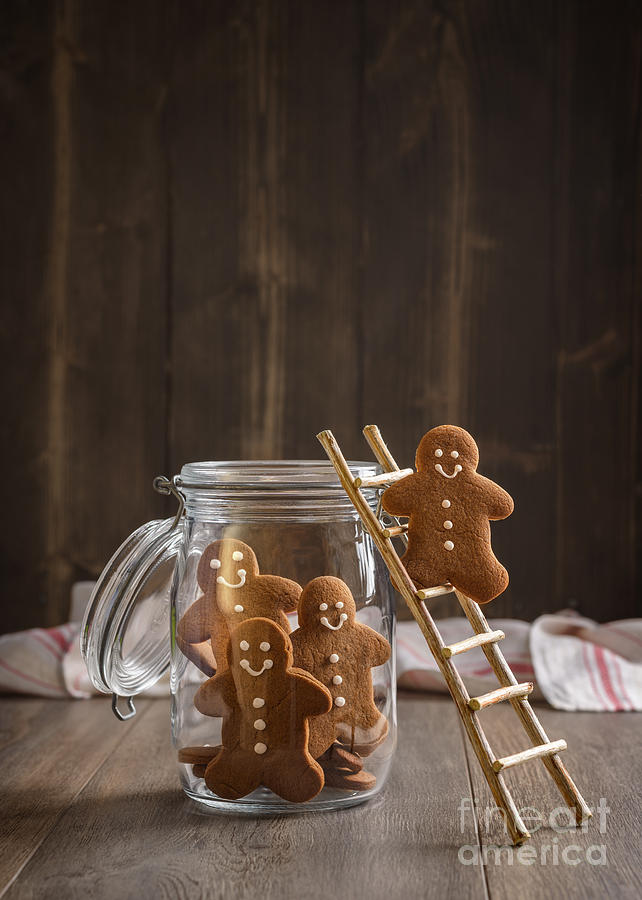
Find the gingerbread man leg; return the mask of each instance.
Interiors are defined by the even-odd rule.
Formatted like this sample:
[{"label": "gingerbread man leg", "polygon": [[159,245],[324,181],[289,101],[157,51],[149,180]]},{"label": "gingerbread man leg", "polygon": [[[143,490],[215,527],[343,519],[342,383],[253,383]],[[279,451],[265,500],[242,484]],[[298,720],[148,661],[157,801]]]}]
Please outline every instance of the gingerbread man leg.
[{"label": "gingerbread man leg", "polygon": [[284,751],[275,755],[268,765],[267,759],[263,777],[263,784],[283,799],[293,802],[304,802],[311,799],[320,792],[324,784],[324,775],[321,767],[306,751],[294,751],[288,752]]},{"label": "gingerbread man leg", "polygon": [[309,752],[314,759],[318,759],[334,742],[336,734],[336,724],[331,714],[326,714],[309,720],[309,731],[308,748]]},{"label": "gingerbread man leg", "polygon": [[233,752],[225,749],[208,765],[205,774],[205,782],[208,788],[221,798],[235,800],[247,795],[261,785],[261,777],[256,775],[254,768],[255,759],[253,755],[236,750]]},{"label": "gingerbread man leg", "polygon": [[508,585],[509,579],[508,573],[498,560],[493,557],[492,560],[487,561],[482,568],[471,567],[456,578],[453,575],[453,582],[458,590],[482,604],[489,602],[504,591]]},{"label": "gingerbread man leg", "polygon": [[415,586],[417,589],[424,588],[432,588],[449,580],[438,564],[433,560],[429,558],[424,558],[406,553],[402,558],[402,562]]}]

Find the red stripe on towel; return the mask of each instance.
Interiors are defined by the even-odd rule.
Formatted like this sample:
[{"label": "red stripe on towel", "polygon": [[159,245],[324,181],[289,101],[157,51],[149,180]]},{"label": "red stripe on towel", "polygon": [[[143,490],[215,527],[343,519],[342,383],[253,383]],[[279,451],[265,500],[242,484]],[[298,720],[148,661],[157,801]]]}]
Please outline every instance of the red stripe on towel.
[{"label": "red stripe on towel", "polygon": [[4,660],[0,658],[0,665],[8,671],[17,676],[52,691],[57,691],[60,696],[67,696],[65,691],[57,686],[39,679],[36,677],[24,672],[17,670]]},{"label": "red stripe on towel", "polygon": [[616,711],[622,710],[623,708],[614,690],[604,656],[604,649],[596,645],[593,645],[594,654],[598,668],[606,694],[610,701],[614,704]]}]

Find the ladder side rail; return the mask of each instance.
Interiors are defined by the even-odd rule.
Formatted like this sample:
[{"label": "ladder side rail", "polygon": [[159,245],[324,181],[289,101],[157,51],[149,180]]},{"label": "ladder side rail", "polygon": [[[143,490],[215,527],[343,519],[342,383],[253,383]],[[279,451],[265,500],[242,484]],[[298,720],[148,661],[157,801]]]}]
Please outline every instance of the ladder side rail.
[{"label": "ladder side rail", "polygon": [[382,537],[380,523],[362,494],[355,488],[350,470],[332,433],[327,431],[318,434],[318,438],[335,468],[343,486],[354,505],[364,525],[383,557],[395,586],[404,599],[415,619],[444,678],[458,710],[497,805],[504,810],[507,826],[512,840],[519,844],[530,837],[513,799],[500,774],[493,770],[495,757],[476,714],[468,708],[469,696],[461,677],[454,666],[443,654],[444,642],[424,602],[417,598],[414,586],[389,539]]},{"label": "ladder side rail", "polygon": [[[575,809],[577,824],[593,815],[558,754],[543,757],[543,762],[568,806]],[[509,700],[517,714],[526,733],[534,745],[545,744],[550,742],[546,732],[527,699],[522,697]],[[518,683],[499,646],[495,643],[487,643],[481,648],[501,685],[508,687]],[[476,630],[492,631],[478,604],[457,590],[457,597],[468,619]]]}]

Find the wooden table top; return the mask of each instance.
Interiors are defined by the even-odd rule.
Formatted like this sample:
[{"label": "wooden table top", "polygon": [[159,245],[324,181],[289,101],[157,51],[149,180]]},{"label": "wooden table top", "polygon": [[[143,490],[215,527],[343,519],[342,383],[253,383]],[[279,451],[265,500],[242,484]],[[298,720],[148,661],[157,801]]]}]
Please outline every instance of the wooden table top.
[{"label": "wooden table top", "polygon": [[[639,752],[642,718],[639,714],[566,714],[540,707],[538,711],[551,739],[565,737],[570,747],[563,757],[592,809],[604,798],[611,812],[594,816],[586,832],[565,829],[562,814],[557,831],[546,821],[521,852],[492,849],[504,841],[498,816],[484,813],[492,801],[449,698],[404,693],[399,700],[399,744],[390,780],[381,796],[361,807],[329,813],[263,818],[209,814],[182,795],[170,741],[168,703],[164,700],[139,700],[137,717],[128,723],[117,723],[106,700],[64,701],[13,698],[0,701],[0,777],[1,791],[0,896],[8,898],[220,898],[278,900],[324,897],[358,899],[443,897],[466,898],[642,897],[640,870],[641,801]],[[519,808],[535,807],[545,815],[563,803],[540,761],[533,761],[507,774]],[[496,752],[513,752],[528,745],[507,705],[485,712]],[[480,811],[477,824],[468,809],[472,798]],[[533,830],[534,810],[525,813]],[[487,866],[477,864],[486,852]]]}]

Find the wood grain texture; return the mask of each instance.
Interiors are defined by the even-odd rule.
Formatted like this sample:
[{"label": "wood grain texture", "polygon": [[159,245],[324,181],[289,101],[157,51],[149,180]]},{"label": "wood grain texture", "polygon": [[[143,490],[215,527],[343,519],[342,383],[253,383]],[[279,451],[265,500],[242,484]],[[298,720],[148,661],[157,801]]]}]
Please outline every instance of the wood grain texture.
[{"label": "wood grain texture", "polygon": [[[314,435],[331,427],[349,457],[369,456],[359,430],[369,422],[378,422],[400,466],[409,465],[422,432],[441,421],[457,421],[478,437],[482,470],[516,497],[515,514],[492,530],[497,554],[511,572],[511,586],[493,605],[493,615],[526,617],[571,605],[600,620],[640,614],[640,381],[642,20],[637,2],[466,0],[360,0],[303,4],[288,0],[151,0],[115,6],[107,0],[7,0],[0,8],[0,152],[5,178],[0,200],[3,310],[0,351],[5,392],[2,455],[7,501],[2,554],[3,631],[64,620],[72,580],[95,576],[129,530],[171,508],[150,490],[152,476],[200,458],[321,457]],[[453,610],[447,600],[434,607],[435,616]]]},{"label": "wood grain texture", "polygon": [[59,557],[66,566],[67,576],[50,595],[51,615],[59,619],[66,614],[69,581],[96,575],[119,543],[141,522],[141,512],[149,519],[163,504],[151,491],[151,479],[166,465],[164,380],[167,290],[164,259],[167,237],[164,157],[161,142],[162,116],[166,91],[166,23],[153,0],[122,6],[116,15],[111,5],[68,2],[65,7],[65,46],[74,69],[69,86],[69,232],[65,263],[67,268],[65,301],[61,311],[61,351],[64,361],[64,387],[57,414],[64,444],[56,476],[60,499],[56,527]]},{"label": "wood grain texture", "polygon": [[[263,818],[213,815],[182,797],[167,731],[168,704],[152,701],[152,709],[126,733],[108,760],[59,820],[55,833],[41,846],[5,896],[9,898],[92,897],[142,898],[164,896],[187,898],[286,898],[315,897],[326,892],[329,878],[335,895],[362,900],[376,896],[404,896],[412,900],[426,897],[426,869],[429,865],[431,885],[439,896],[484,898],[482,871],[454,863],[460,841],[476,840],[472,820],[462,837],[456,808],[461,796],[469,795],[464,753],[455,712],[447,701],[408,695],[400,705],[400,746],[385,794],[364,806],[332,813]],[[108,726],[121,734],[117,722]]]},{"label": "wood grain texture", "polygon": [[[594,813],[584,829],[570,827],[565,805],[539,759],[507,771],[506,778],[533,836],[529,845],[535,849],[530,862],[509,861],[508,851],[504,850],[499,863],[494,850],[489,851],[486,873],[490,897],[512,898],[526,890],[526,896],[540,897],[552,895],[573,898],[634,898],[640,895],[642,880],[639,864],[639,837],[642,824],[639,758],[633,748],[637,745],[640,728],[639,716],[601,713],[565,713],[538,706],[536,711],[551,739],[566,738],[569,749],[560,755]],[[492,798],[471,751],[467,749],[477,812],[479,834],[483,847],[506,845],[500,817],[493,813]],[[507,705],[499,705],[481,714],[498,756],[528,748],[529,743],[517,725],[516,717]],[[599,813],[600,798],[604,797],[609,810],[602,818]]]},{"label": "wood grain texture", "polygon": [[639,520],[640,433],[639,404],[640,354],[640,180],[642,160],[641,101],[642,13],[638,4],[624,3],[611,10],[598,3],[560,5],[559,65],[564,79],[559,101],[560,140],[557,196],[568,207],[558,225],[557,297],[560,337],[557,361],[557,407],[558,535],[556,561],[559,599],[570,600],[588,615],[603,616],[602,597],[609,596],[608,616],[612,619],[640,613]]},{"label": "wood grain texture", "polygon": [[172,237],[171,442],[174,469],[190,459],[318,457],[315,436],[322,422],[336,421],[357,445],[357,342],[359,218],[358,183],[359,70],[358,65],[359,23],[356,3],[308,5],[264,0],[256,4],[181,3],[178,13],[178,37],[168,124],[171,156]]},{"label": "wood grain texture", "polygon": [[[113,728],[115,721],[107,702],[86,703],[82,702],[3,698],[0,702],[0,777],[3,815],[0,830],[0,897],[56,826],[61,816],[116,747],[121,739],[133,725],[128,723],[124,729]],[[137,702],[138,714],[142,719],[148,707],[149,700]]]},{"label": "wood grain texture", "polygon": [[0,164],[5,175],[0,193],[0,219],[3,223],[0,244],[0,293],[2,301],[0,355],[4,385],[1,423],[2,469],[11,478],[7,499],[9,527],[2,528],[2,631],[11,631],[48,618],[47,592],[49,573],[47,416],[49,398],[47,384],[50,341],[48,284],[37,261],[43,263],[48,254],[52,183],[49,177],[50,151],[54,129],[51,105],[51,40],[55,17],[52,5],[9,2],[2,6],[0,33]]}]

